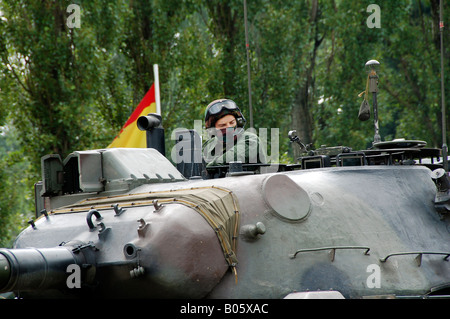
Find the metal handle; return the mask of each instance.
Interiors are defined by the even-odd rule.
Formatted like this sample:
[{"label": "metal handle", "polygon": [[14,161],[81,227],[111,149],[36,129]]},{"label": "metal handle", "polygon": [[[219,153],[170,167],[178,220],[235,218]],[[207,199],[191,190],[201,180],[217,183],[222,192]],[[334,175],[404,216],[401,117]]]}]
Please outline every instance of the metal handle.
[{"label": "metal handle", "polygon": [[450,252],[431,252],[419,251],[417,252],[399,252],[390,254],[380,260],[380,262],[385,263],[389,257],[393,256],[408,255],[413,255],[418,254],[415,258],[416,262],[420,268],[422,260],[422,256],[423,254],[434,255],[441,255],[446,256],[442,259],[447,262],[450,256]]},{"label": "metal handle", "polygon": [[297,253],[308,252],[319,251],[326,250],[330,250],[330,253],[331,261],[334,261],[335,253],[336,249],[363,249],[365,250],[364,255],[370,255],[369,253],[370,249],[369,247],[361,246],[338,246],[334,247],[326,247],[307,249],[297,250],[295,253],[290,255],[291,260],[292,259],[296,258]]},{"label": "metal handle", "polygon": [[102,217],[98,211],[94,209],[91,209],[88,213],[86,219],[88,226],[91,231],[95,229],[97,227],[93,225],[92,219],[92,215],[95,215],[98,221],[102,219]]}]

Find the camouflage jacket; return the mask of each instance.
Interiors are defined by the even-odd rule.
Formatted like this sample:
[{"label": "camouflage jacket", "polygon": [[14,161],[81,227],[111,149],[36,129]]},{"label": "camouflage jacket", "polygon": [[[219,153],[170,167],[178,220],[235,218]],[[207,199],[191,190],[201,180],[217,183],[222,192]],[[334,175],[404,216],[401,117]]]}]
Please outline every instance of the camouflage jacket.
[{"label": "camouflage jacket", "polygon": [[266,152],[264,145],[262,145],[257,135],[250,132],[245,131],[238,135],[236,141],[231,141],[228,143],[222,143],[217,136],[215,136],[208,140],[203,145],[203,157],[208,167],[220,165],[224,165],[232,161],[240,161],[243,163],[267,163]]}]

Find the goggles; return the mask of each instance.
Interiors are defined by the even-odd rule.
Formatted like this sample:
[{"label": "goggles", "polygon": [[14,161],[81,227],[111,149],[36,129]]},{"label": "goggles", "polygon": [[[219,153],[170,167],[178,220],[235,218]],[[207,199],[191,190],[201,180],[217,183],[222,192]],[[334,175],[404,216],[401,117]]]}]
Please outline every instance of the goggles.
[{"label": "goggles", "polygon": [[205,125],[207,129],[213,127],[215,123],[219,116],[223,115],[230,114],[234,115],[237,121],[237,127],[244,127],[246,121],[239,108],[234,101],[227,99],[221,99],[223,100],[218,100],[210,103],[207,108],[205,112]]},{"label": "goggles", "polygon": [[230,100],[226,100],[222,101],[219,101],[209,107],[207,111],[207,118],[212,115],[216,115],[222,112],[224,108],[231,111],[238,110],[238,108],[235,102]]}]

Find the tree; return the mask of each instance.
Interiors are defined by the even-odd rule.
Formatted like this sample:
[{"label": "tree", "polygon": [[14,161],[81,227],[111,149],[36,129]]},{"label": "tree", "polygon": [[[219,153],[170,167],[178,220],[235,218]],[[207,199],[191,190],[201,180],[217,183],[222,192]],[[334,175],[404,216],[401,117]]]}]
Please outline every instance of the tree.
[{"label": "tree", "polygon": [[11,240],[25,224],[31,212],[33,212],[33,202],[30,198],[30,193],[28,190],[31,163],[22,159],[22,153],[17,138],[17,133],[14,128],[6,125],[1,127],[0,138],[0,233],[0,247],[9,247],[11,244]]},{"label": "tree", "polygon": [[33,161],[38,161],[40,157],[50,152],[66,155],[73,150],[86,147],[99,137],[93,128],[92,101],[96,87],[102,87],[101,79],[103,75],[101,67],[103,56],[87,23],[80,29],[69,29],[66,24],[66,9],[61,2],[45,1],[3,1],[3,11],[8,20],[2,22],[1,36],[2,40],[0,51],[2,66],[10,70],[9,74],[15,81],[15,85],[21,88],[20,94],[10,101],[14,126],[21,128],[19,135],[23,145],[33,145],[29,153]]}]

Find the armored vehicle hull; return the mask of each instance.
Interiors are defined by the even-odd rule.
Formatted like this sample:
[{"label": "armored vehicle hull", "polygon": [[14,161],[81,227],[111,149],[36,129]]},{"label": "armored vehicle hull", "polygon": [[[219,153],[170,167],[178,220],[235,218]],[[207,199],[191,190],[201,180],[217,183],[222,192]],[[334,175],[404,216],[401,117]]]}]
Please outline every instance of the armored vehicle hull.
[{"label": "armored vehicle hull", "polygon": [[[388,165],[316,168],[263,174],[242,173],[219,179],[186,179],[172,171],[166,173],[173,177],[166,179],[162,175],[154,181],[147,171],[147,177],[140,176],[144,163],[137,162],[122,177],[105,177],[101,191],[82,191],[69,195],[51,195],[48,187],[40,192],[47,194],[44,214],[18,236],[12,249],[0,249],[0,292],[13,291],[20,297],[75,297],[79,296],[161,298],[283,298],[298,297],[305,292],[314,292],[347,298],[385,296],[414,298],[449,294],[450,280],[450,224],[448,214],[436,208],[436,198],[438,191],[429,168],[417,165]],[[101,154],[98,164],[107,173],[128,150],[92,150]],[[138,161],[140,152],[144,161],[163,162],[165,158],[152,149],[134,151],[133,159]],[[129,187],[125,192],[118,184]],[[79,185],[85,185],[82,176]],[[116,153],[115,159],[108,152]],[[85,160],[78,156],[79,163]]]}]

